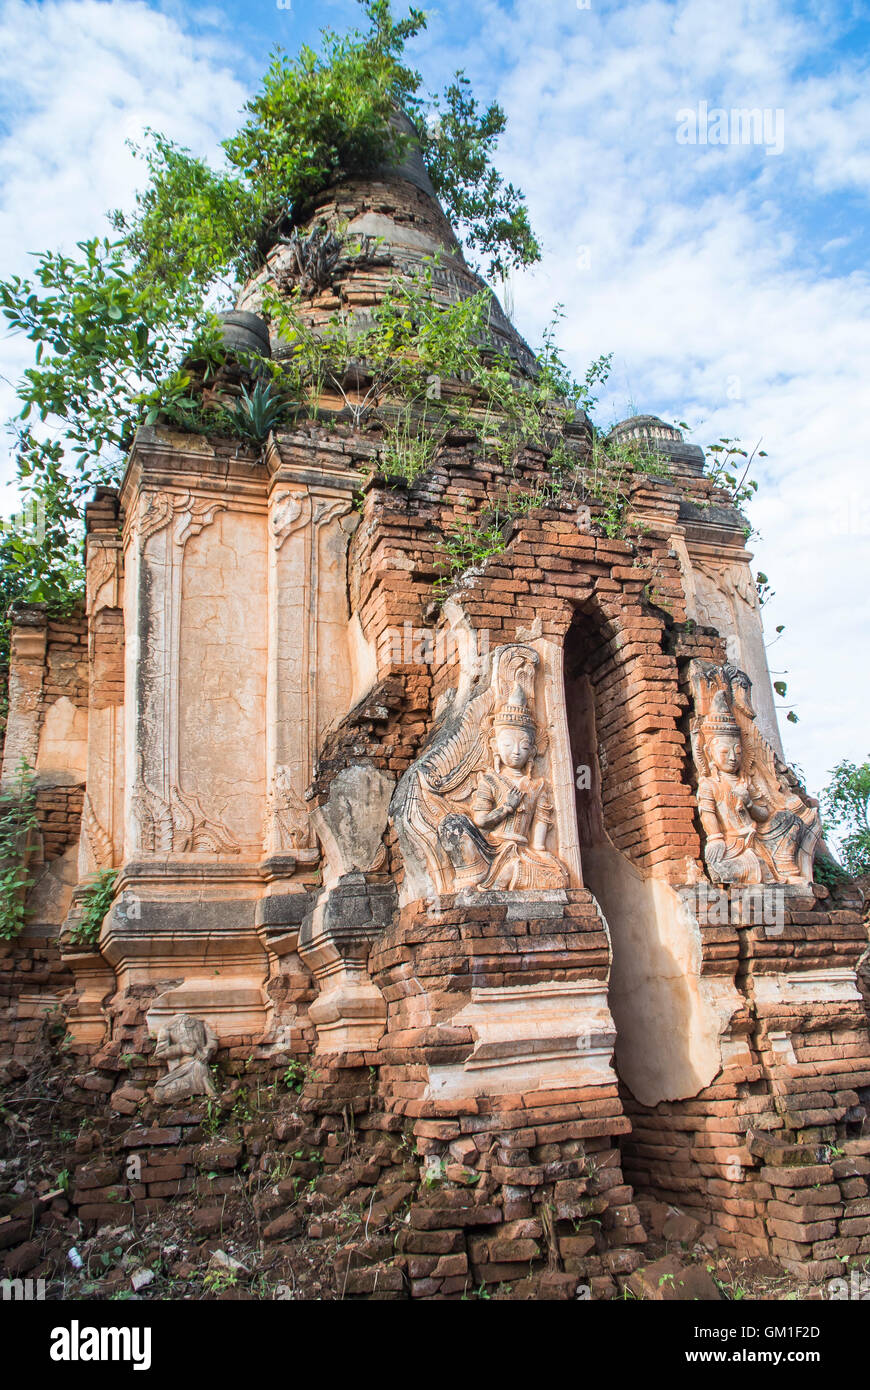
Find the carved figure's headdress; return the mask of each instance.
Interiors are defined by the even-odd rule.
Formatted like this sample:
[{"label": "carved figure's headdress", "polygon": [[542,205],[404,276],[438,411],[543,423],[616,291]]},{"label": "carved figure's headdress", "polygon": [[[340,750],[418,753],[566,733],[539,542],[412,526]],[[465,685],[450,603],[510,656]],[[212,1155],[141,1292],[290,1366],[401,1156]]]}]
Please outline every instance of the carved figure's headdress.
[{"label": "carved figure's headdress", "polygon": [[537,726],[526,696],[519,683],[515,684],[507,701],[498,708],[493,718],[493,727],[495,731],[501,728],[522,728],[537,736]]},{"label": "carved figure's headdress", "polygon": [[740,729],[728,701],[725,691],[721,690],[715,693],[712,699],[710,710],[701,718],[701,727],[706,735],[711,737],[720,736],[740,737]]}]

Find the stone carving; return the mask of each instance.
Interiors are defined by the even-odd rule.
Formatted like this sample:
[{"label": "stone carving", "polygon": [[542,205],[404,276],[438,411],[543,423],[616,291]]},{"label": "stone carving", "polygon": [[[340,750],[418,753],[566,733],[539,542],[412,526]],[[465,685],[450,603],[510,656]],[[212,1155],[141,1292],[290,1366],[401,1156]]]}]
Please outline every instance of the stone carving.
[{"label": "stone carving", "polygon": [[218,1047],[218,1038],[207,1023],[189,1014],[177,1014],[166,1023],[158,1034],[154,1057],[167,1062],[169,1071],[154,1087],[155,1101],[176,1103],[184,1099],[200,1095],[215,1097],[216,1091],[209,1070],[208,1063]]},{"label": "stone carving", "polygon": [[93,868],[99,871],[111,868],[114,862],[114,849],[111,837],[102,825],[93,806],[90,794],[85,792],[81,821],[83,835],[88,855]]},{"label": "stone carving", "polygon": [[[716,566],[711,563],[704,563],[696,558],[693,563],[695,570],[705,577],[725,596],[731,593],[737,596],[751,609],[758,610],[758,592],[747,563],[735,563]],[[699,620],[715,627],[722,620],[718,612],[711,611],[704,605],[710,602],[696,592],[695,599],[699,614]]]},{"label": "stone carving", "polygon": [[[226,510],[227,502],[196,495],[189,491],[179,494],[160,492],[145,494],[135,526],[143,553],[143,580],[165,596],[162,604],[154,604],[142,663],[141,706],[139,713],[139,774],[131,792],[132,813],[139,832],[139,847],[147,853],[198,852],[237,854],[242,850],[234,835],[219,821],[208,816],[194,793],[183,788],[179,726],[179,681],[183,559],[187,541],[211,525],[218,513]],[[146,542],[170,528],[161,552],[148,558],[145,551]],[[146,782],[146,770],[150,782],[160,785],[160,792]]]},{"label": "stone carving", "polygon": [[697,801],[706,840],[704,854],[711,880],[721,884],[804,883],[811,881],[814,850],[822,832],[817,809],[795,792],[771,748],[758,731],[750,698],[752,681],[735,667],[693,662],[690,674],[696,707],[691,730],[692,749],[698,773]]},{"label": "stone carving", "polygon": [[562,890],[568,883],[568,870],[545,846],[554,817],[553,795],[548,780],[535,772],[535,762],[546,750],[546,739],[535,722],[534,685],[539,656],[531,646],[509,645],[494,651],[489,682],[483,691],[471,697],[461,713],[445,725],[432,747],[410,771],[397,808],[399,827],[418,856],[424,860],[437,891]]},{"label": "stone carving", "polygon": [[173,536],[174,543],[182,549],[189,538],[197,534],[213,521],[217,512],[226,510],[226,502],[195,496],[189,492],[179,495],[160,492],[148,496],[140,511],[138,518],[138,535],[142,545],[169,524],[174,519],[178,520]]},{"label": "stone carving", "polygon": [[302,524],[307,524],[308,516],[303,517],[303,509],[308,501],[308,494],[302,491],[294,492],[287,491],[278,495],[275,499],[270,519],[270,529],[275,548],[280,549],[284,541],[292,532],[302,517]]},{"label": "stone carving", "polygon": [[240,853],[240,846],[227,827],[207,816],[195,795],[181,791],[179,787],[170,787],[169,800],[162,799],[140,779],[133,791],[132,803],[134,815],[138,824],[141,849],[147,853],[192,852]]},{"label": "stone carving", "polygon": [[[266,812],[264,841],[266,855],[294,856],[302,863],[315,863],[320,855],[304,795],[313,775],[318,747],[329,719],[349,708],[351,689],[346,668],[341,670],[326,634],[347,622],[346,598],[333,579],[337,571],[344,575],[347,538],[340,519],[352,509],[347,494],[318,493],[305,486],[275,488],[270,501],[271,579],[276,598],[270,620],[268,698],[274,732],[268,751]],[[294,633],[293,644],[287,644],[287,633]]]},{"label": "stone carving", "polygon": [[118,553],[117,548],[105,545],[96,546],[89,543],[86,577],[86,614],[92,619],[100,609],[118,607]]},{"label": "stone carving", "polygon": [[293,785],[291,769],[285,766],[278,766],[275,770],[271,787],[267,797],[266,826],[267,852],[282,854],[313,848],[314,844],[308,809]]}]

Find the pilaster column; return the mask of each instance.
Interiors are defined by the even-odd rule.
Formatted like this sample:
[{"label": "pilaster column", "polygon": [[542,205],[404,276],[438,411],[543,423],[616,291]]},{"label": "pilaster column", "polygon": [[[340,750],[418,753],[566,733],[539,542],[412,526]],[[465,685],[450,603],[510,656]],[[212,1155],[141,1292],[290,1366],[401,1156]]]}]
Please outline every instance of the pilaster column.
[{"label": "pilaster column", "polygon": [[123,548],[119,532],[119,506],[116,494],[104,491],[86,509],[86,611],[88,622],[89,683],[87,781],[83,809],[78,868],[80,880],[117,865],[123,855],[123,805],[124,783],[123,751],[124,695]]},{"label": "pilaster column", "polygon": [[2,770],[2,782],[5,786],[15,780],[17,768],[23,759],[32,770],[36,766],[39,743],[41,715],[40,705],[44,684],[47,637],[47,616],[43,605],[19,606],[14,613],[11,640],[9,683],[9,704]]},{"label": "pilaster column", "polygon": [[317,752],[327,727],[347,713],[352,703],[353,680],[347,632],[349,618],[346,569],[348,540],[356,525],[351,498],[359,475],[343,466],[312,468],[310,460],[293,459],[293,450],[281,440],[272,441],[267,461],[270,470],[269,507],[267,709],[266,775],[267,803],[264,851],[269,867],[281,877],[292,875],[296,867],[316,863],[320,855],[304,795],[313,777]]}]

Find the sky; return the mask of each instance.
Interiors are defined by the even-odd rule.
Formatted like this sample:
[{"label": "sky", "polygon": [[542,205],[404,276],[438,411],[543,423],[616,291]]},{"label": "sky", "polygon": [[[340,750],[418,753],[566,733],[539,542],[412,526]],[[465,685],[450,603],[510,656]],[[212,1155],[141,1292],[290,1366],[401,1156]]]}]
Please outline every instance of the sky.
[{"label": "sky", "polygon": [[[540,265],[511,277],[514,318],[524,337],[537,346],[557,304],[563,307],[558,339],[576,376],[600,353],[613,353],[613,373],[595,416],[602,425],[638,412],[690,423],[692,441],[703,446],[727,436],[768,452],[753,468],[759,491],[751,505],[753,568],[765,572],[775,593],[763,607],[771,669],[789,685],[779,713],[786,753],[817,795],[838,760],[868,758],[870,487],[865,429],[870,397],[870,276],[867,269],[870,172],[870,9],[865,0],[729,0],[442,0],[428,9],[429,27],[409,50],[430,88],[439,89],[463,67],[481,100],[499,100],[509,119],[495,162],[523,191],[544,252]],[[109,232],[105,211],[129,205],[143,171],[125,144],[152,127],[215,161],[277,44],[292,54],[327,25],[342,30],[360,21],[355,0],[248,0],[244,5],[140,0],[0,0],[0,51],[5,57],[0,100],[0,276],[27,273],[30,253]],[[27,342],[0,334],[0,419],[13,413],[12,385],[28,361]],[[731,113],[752,108],[763,116],[744,143]],[[14,490],[0,487],[0,511],[15,510]],[[9,459],[0,462],[0,485],[12,476]],[[784,722],[791,706],[800,722]]]}]

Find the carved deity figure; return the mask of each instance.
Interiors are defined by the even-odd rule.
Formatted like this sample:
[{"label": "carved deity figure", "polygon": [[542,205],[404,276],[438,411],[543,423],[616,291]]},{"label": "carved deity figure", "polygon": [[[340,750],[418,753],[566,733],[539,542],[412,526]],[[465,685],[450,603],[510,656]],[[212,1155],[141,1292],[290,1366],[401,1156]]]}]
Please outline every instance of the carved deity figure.
[{"label": "carved deity figure", "polygon": [[448,814],[437,828],[440,839],[454,867],[457,887],[472,883],[481,890],[562,888],[567,878],[563,866],[545,848],[548,831],[553,821],[553,802],[547,782],[531,770],[537,753],[537,730],[522,689],[517,684],[507,702],[494,714],[489,744],[493,766],[478,773],[470,815]]},{"label": "carved deity figure", "polygon": [[429,751],[410,772],[399,804],[398,829],[409,850],[425,863],[436,891],[472,888],[479,891],[554,890],[567,886],[568,870],[545,846],[555,816],[549,782],[534,767],[546,744],[533,714],[534,677],[539,658],[533,648],[516,645],[495,650],[489,686],[470,698],[463,710],[446,722]]},{"label": "carved deity figure", "polygon": [[154,1054],[155,1058],[168,1062],[168,1073],[155,1084],[154,1091],[155,1101],[173,1103],[199,1095],[216,1096],[216,1091],[207,1065],[218,1046],[218,1039],[208,1024],[190,1014],[178,1014],[169,1020],[159,1032]]},{"label": "carved deity figure", "polygon": [[272,784],[267,799],[267,818],[266,841],[267,852],[288,853],[312,847],[312,835],[307,807],[293,786],[291,768],[279,765],[275,771]]},{"label": "carved deity figure", "polygon": [[793,791],[772,750],[757,729],[750,699],[751,681],[733,666],[716,667],[695,661],[691,674],[696,707],[692,728],[692,747],[698,774],[697,804],[705,837],[705,859],[712,881],[722,884],[803,883],[811,882],[814,850],[822,831],[816,806]]}]

